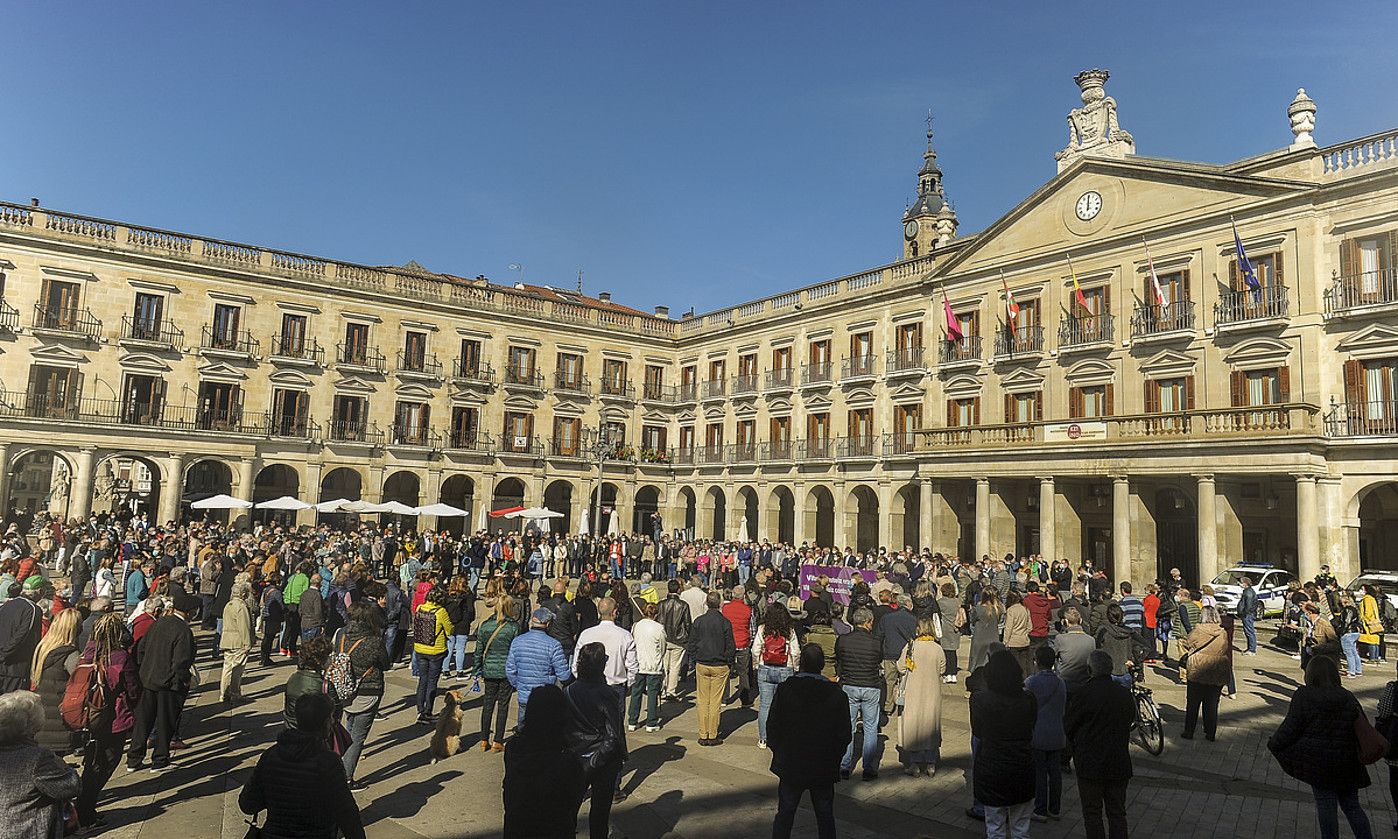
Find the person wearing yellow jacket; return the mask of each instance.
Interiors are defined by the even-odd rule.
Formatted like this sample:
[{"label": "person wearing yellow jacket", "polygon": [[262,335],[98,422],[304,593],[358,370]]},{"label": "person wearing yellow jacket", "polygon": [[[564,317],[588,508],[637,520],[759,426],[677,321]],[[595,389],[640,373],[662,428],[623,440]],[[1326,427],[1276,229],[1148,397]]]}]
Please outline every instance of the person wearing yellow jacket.
[{"label": "person wearing yellow jacket", "polygon": [[442,603],[446,597],[446,591],[440,586],[434,584],[414,615],[413,625],[414,650],[417,656],[419,681],[417,693],[418,724],[431,725],[434,721],[432,710],[440,676],[447,651],[447,639],[451,636],[454,627]]},{"label": "person wearing yellow jacket", "polygon": [[1361,631],[1358,642],[1366,646],[1367,657],[1372,662],[1382,662],[1384,658],[1383,643],[1384,628],[1375,588],[1370,585],[1364,585],[1361,590],[1362,598],[1358,601]]}]

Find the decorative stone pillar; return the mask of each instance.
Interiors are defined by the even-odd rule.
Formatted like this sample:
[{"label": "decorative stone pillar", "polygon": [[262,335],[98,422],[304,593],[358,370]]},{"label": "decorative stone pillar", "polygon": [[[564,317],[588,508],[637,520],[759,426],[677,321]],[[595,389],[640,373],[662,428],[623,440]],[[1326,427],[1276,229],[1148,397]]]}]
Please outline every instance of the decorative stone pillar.
[{"label": "decorative stone pillar", "polygon": [[239,464],[238,479],[238,486],[236,490],[235,497],[245,501],[251,501],[253,497],[253,491],[258,462],[256,457],[242,459]]},{"label": "decorative stone pillar", "polygon": [[161,524],[178,520],[180,513],[180,501],[183,495],[185,466],[184,455],[172,452],[165,460],[164,465],[165,478],[162,485],[158,516]]},{"label": "decorative stone pillar", "polygon": [[1111,575],[1113,584],[1130,579],[1131,559],[1130,504],[1130,483],[1128,477],[1115,477],[1113,481],[1113,550]]},{"label": "decorative stone pillar", "polygon": [[368,469],[368,482],[361,489],[361,499],[371,503],[380,503],[382,499],[385,469],[383,464],[371,464]]},{"label": "decorative stone pillar", "polygon": [[850,541],[847,536],[848,526],[847,497],[844,482],[839,480],[832,486],[834,497],[833,525],[832,538],[836,550],[843,551]]},{"label": "decorative stone pillar", "polygon": [[793,546],[797,548],[810,539],[807,525],[807,513],[805,506],[808,494],[803,483],[794,483],[792,488],[793,496]]},{"label": "decorative stone pillar", "polygon": [[[421,490],[417,506],[425,506],[440,502],[440,489],[442,481],[442,472],[440,468],[428,469],[427,475],[426,488]],[[433,517],[432,525],[434,530],[440,530],[442,525],[442,517]]]},{"label": "decorative stone pillar", "polygon": [[933,504],[934,494],[937,490],[936,482],[924,478],[921,482],[919,493],[919,540],[921,544],[916,547],[920,550],[924,547],[935,548]]},{"label": "decorative stone pillar", "polygon": [[975,489],[976,544],[973,556],[977,558],[991,554],[990,544],[991,526],[990,493],[989,478],[977,478]]},{"label": "decorative stone pillar", "polygon": [[1319,574],[1320,566],[1319,539],[1317,509],[1316,477],[1312,475],[1297,475],[1296,479],[1297,483],[1297,537],[1298,574],[1302,580],[1312,580]]},{"label": "decorative stone pillar", "polygon": [[880,547],[884,547],[891,551],[897,549],[901,549],[902,534],[899,534],[899,545],[893,545],[892,520],[892,489],[891,484],[881,483],[878,488],[879,511],[878,516],[878,542]]},{"label": "decorative stone pillar", "polygon": [[1217,520],[1216,485],[1213,475],[1199,475],[1197,479],[1197,518],[1198,584],[1213,580],[1218,571]]},{"label": "decorative stone pillar", "polygon": [[472,500],[478,502],[473,521],[468,524],[471,532],[490,529],[490,520],[488,514],[493,502],[494,488],[497,476],[492,472],[482,473],[477,484],[478,495]]},{"label": "decorative stone pillar", "polygon": [[1056,489],[1054,477],[1039,478],[1039,520],[1040,554],[1051,561],[1058,556],[1056,541]]},{"label": "decorative stone pillar", "polygon": [[[306,462],[305,467],[305,484],[298,494],[302,501],[312,504],[316,504],[321,500],[320,493],[323,464],[315,462]],[[319,512],[312,507],[304,510],[297,511],[295,517],[296,524],[314,526]]]},{"label": "decorative stone pillar", "polygon": [[81,448],[76,457],[75,472],[70,493],[69,517],[85,520],[90,514],[93,490],[93,471],[95,448]]}]

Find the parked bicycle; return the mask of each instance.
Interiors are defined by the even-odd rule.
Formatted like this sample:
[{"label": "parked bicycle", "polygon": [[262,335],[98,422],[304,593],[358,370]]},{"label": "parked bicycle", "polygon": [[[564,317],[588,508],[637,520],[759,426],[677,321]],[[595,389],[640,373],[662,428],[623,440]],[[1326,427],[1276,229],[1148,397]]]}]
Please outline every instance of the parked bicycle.
[{"label": "parked bicycle", "polygon": [[1133,728],[1135,737],[1143,749],[1156,757],[1162,753],[1164,745],[1164,733],[1161,715],[1150,689],[1144,686],[1143,681],[1144,675],[1143,668],[1138,665],[1131,668],[1132,682],[1132,692],[1135,704],[1135,717]]}]

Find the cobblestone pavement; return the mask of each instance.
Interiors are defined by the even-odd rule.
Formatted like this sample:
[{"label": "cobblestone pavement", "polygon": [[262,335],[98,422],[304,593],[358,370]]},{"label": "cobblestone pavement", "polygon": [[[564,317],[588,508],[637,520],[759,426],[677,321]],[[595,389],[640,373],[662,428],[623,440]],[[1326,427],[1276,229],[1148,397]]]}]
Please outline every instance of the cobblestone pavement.
[{"label": "cobblestone pavement", "polygon": [[[1166,751],[1157,759],[1132,746],[1135,774],[1127,796],[1132,835],[1173,837],[1314,836],[1318,834],[1310,792],[1281,772],[1264,743],[1280,721],[1300,677],[1299,663],[1280,651],[1265,647],[1256,657],[1235,657],[1239,699],[1222,701],[1219,741],[1179,740],[1185,691],[1165,670],[1153,671],[1146,680],[1161,704],[1167,728]],[[622,784],[631,796],[613,810],[614,837],[730,837],[767,835],[775,808],[775,778],[767,771],[771,754],[756,748],[755,711],[729,705],[722,715],[723,746],[700,749],[695,744],[696,716],[688,702],[670,702],[664,708],[666,722],[660,733],[629,733],[631,756]],[[288,664],[249,670],[244,692],[254,701],[230,712],[216,703],[218,669],[206,658],[201,663],[203,682],[185,711],[185,736],[190,749],[176,753],[177,770],[160,775],[119,770],[108,789],[116,795],[103,808],[114,827],[102,834],[115,839],[218,836],[241,839],[246,829],[235,799],[256,757],[276,737]],[[466,839],[500,834],[501,756],[472,750],[430,766],[425,730],[412,724],[415,681],[404,667],[389,674],[385,706],[389,719],[375,723],[358,775],[371,786],[357,795],[372,839]],[[968,837],[984,835],[982,826],[963,815],[969,800],[965,775],[969,762],[968,706],[962,685],[946,685],[943,759],[934,778],[908,778],[887,761],[878,780],[844,782],[837,787],[836,816],[843,837]],[[1378,836],[1387,832],[1395,817],[1387,793],[1387,766],[1371,768],[1372,785],[1361,794]],[[1034,837],[1082,836],[1076,784],[1066,775],[1062,820],[1032,825]],[[1375,665],[1361,679],[1347,683],[1372,715],[1385,682],[1392,677],[1389,665]],[[798,818],[795,836],[815,835],[808,803]],[[479,700],[467,697],[466,731],[477,728]],[[587,807],[579,819],[585,835]]]}]

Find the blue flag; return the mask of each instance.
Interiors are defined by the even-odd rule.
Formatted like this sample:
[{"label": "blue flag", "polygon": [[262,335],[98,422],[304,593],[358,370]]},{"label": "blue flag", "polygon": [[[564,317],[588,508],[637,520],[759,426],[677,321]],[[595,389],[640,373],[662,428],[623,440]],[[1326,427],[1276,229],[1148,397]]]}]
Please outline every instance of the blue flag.
[{"label": "blue flag", "polygon": [[1262,286],[1246,253],[1236,228],[1236,224],[1230,218],[1235,240],[1236,256],[1239,268],[1247,286],[1252,292],[1254,301],[1260,303],[1262,298]]}]

